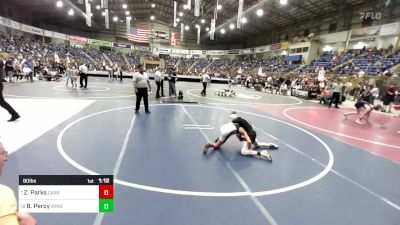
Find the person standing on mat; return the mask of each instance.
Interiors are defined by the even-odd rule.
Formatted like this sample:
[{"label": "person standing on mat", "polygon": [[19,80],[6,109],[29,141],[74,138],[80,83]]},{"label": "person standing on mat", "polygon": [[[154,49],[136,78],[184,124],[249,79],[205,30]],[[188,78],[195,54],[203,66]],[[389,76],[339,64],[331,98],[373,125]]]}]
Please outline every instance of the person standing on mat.
[{"label": "person standing on mat", "polygon": [[170,72],[168,77],[169,83],[169,95],[171,98],[172,94],[175,98],[176,96],[176,92],[175,85],[177,78],[177,72],[176,68],[172,68]]},{"label": "person standing on mat", "polygon": [[4,85],[3,87],[4,73],[4,64],[2,59],[0,59],[0,106],[7,110],[11,117],[8,121],[8,122],[12,122],[20,118],[20,116],[5,100],[3,96],[3,91]]},{"label": "person standing on mat", "polygon": [[330,101],[328,107],[331,108],[332,102],[335,101],[335,108],[339,108],[338,105],[340,100],[340,96],[342,91],[342,85],[337,78],[334,83],[332,85],[332,96]]},{"label": "person standing on mat", "polygon": [[[83,64],[79,67],[80,75],[80,88],[82,88],[87,89],[88,77],[88,67],[84,64]],[[85,81],[85,85],[83,85],[83,81]]]},{"label": "person standing on mat", "polygon": [[360,115],[358,119],[355,122],[359,124],[363,124],[361,120],[365,120],[368,124],[369,122],[369,117],[372,111],[375,110],[379,110],[383,107],[380,105],[378,105],[374,106],[365,101],[360,101],[356,103],[355,104],[356,112],[350,112],[344,113],[342,114],[346,117],[344,118],[347,119],[347,116],[352,115],[356,115],[354,114]]},{"label": "person standing on mat", "polygon": [[134,73],[133,78],[133,83],[136,95],[136,104],[135,113],[138,113],[140,106],[141,99],[143,98],[144,102],[145,110],[146,113],[152,113],[149,111],[148,100],[148,91],[151,91],[151,88],[150,81],[147,74],[144,70],[143,65],[139,64],[137,67],[138,71]]},{"label": "person standing on mat", "polygon": [[273,143],[267,143],[259,142],[256,138],[256,133],[249,122],[241,117],[235,112],[232,112],[230,115],[232,122],[225,124],[220,127],[220,131],[221,133],[220,137],[216,139],[215,143],[207,143],[204,147],[203,154],[207,154],[208,148],[213,148],[214,150],[220,148],[225,142],[232,134],[236,134],[239,139],[243,144],[241,151],[241,154],[247,156],[259,157],[267,160],[272,161],[271,155],[265,150],[261,151],[256,151],[251,149],[252,144],[256,148],[261,148],[278,149],[278,145]]},{"label": "person standing on mat", "polygon": [[206,92],[208,81],[211,79],[207,72],[206,72],[202,75],[202,79],[203,89],[201,93],[202,96],[206,96]]}]

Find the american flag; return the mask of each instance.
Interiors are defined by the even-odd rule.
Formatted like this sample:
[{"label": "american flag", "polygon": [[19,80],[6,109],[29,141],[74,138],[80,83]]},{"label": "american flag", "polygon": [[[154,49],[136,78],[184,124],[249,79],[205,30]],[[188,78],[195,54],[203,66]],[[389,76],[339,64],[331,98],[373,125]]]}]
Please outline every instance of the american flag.
[{"label": "american flag", "polygon": [[149,43],[150,38],[149,37],[150,33],[150,29],[146,28],[139,28],[131,27],[131,28],[127,35],[128,40],[135,42],[142,43]]}]

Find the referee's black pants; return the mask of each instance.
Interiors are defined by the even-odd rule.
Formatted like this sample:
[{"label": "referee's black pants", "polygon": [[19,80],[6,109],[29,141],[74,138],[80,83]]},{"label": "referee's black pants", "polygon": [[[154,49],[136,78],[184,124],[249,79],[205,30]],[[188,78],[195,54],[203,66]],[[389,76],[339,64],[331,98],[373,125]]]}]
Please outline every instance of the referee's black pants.
[{"label": "referee's black pants", "polygon": [[204,96],[206,95],[207,83],[208,82],[202,82],[203,86],[203,91],[202,89],[201,95]]},{"label": "referee's black pants", "polygon": [[0,106],[7,110],[9,114],[10,114],[13,116],[19,115],[18,114],[5,100],[3,96],[3,84],[4,83],[0,82]]},{"label": "referee's black pants", "polygon": [[[80,85],[81,89],[82,87],[87,88],[88,76],[88,74],[81,73],[80,76]],[[83,86],[83,80],[85,84]]]},{"label": "referee's black pants", "polygon": [[329,107],[331,107],[333,101],[335,101],[335,107],[338,108],[338,104],[340,100],[340,92],[333,92],[331,99],[329,103]]},{"label": "referee's black pants", "polygon": [[137,88],[136,99],[136,109],[134,110],[138,111],[140,108],[140,104],[142,97],[144,101],[145,110],[146,112],[149,111],[148,102],[148,93],[147,88]]}]

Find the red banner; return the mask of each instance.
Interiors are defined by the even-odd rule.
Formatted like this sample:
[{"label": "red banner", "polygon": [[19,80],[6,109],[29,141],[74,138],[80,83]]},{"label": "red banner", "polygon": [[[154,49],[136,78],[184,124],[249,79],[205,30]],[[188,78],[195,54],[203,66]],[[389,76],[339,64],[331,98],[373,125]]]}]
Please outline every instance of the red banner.
[{"label": "red banner", "polygon": [[87,38],[77,36],[69,35],[69,40],[72,41],[82,43],[89,43],[89,39]]}]

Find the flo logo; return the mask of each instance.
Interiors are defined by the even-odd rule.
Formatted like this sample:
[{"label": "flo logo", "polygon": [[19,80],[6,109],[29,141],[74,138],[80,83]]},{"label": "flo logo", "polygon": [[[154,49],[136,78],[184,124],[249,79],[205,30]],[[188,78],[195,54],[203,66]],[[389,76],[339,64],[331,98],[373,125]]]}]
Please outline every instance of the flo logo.
[{"label": "flo logo", "polygon": [[382,16],[383,15],[379,12],[363,12],[365,13],[360,12],[359,15],[360,13],[360,18],[361,20],[365,19],[380,20]]}]

